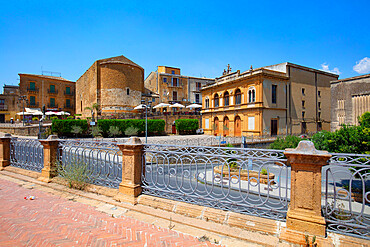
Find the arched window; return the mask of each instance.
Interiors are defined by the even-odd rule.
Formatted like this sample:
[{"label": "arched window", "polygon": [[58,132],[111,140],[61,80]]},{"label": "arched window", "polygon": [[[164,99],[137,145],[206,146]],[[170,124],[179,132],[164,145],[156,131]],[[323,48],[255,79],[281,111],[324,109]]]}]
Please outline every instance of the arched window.
[{"label": "arched window", "polygon": [[240,89],[237,89],[235,92],[235,104],[241,104],[241,93]]},{"label": "arched window", "polygon": [[209,107],[209,98],[206,98],[205,101],[205,108],[208,109]]},{"label": "arched window", "polygon": [[229,106],[229,93],[226,91],[224,94],[224,106]]},{"label": "arched window", "polygon": [[214,107],[219,107],[219,95],[216,93],[214,97]]},{"label": "arched window", "polygon": [[254,87],[250,87],[248,90],[248,103],[254,103],[255,101],[255,96],[256,92],[255,94],[255,89]]}]

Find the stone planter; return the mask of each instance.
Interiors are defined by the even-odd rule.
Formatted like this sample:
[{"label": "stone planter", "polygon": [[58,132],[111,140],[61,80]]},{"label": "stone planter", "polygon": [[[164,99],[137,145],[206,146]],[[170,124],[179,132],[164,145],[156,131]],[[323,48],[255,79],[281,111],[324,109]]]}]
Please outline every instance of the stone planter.
[{"label": "stone planter", "polygon": [[[269,175],[260,174],[260,176],[258,172],[254,171],[249,171],[249,174],[247,170],[241,170],[240,175],[240,179],[246,181],[248,181],[248,173],[249,175],[249,180],[251,180],[258,181],[258,175],[259,175],[259,183],[267,184],[270,180],[270,184],[274,184],[274,182],[271,182],[275,177],[276,176],[272,173],[267,174]],[[230,170],[230,174],[229,171],[228,166],[224,166],[222,171],[222,166],[216,166],[218,167],[214,167],[214,172],[218,174],[222,174],[222,177],[227,178],[230,176],[235,176],[239,177],[239,171],[238,169],[234,170]]]}]

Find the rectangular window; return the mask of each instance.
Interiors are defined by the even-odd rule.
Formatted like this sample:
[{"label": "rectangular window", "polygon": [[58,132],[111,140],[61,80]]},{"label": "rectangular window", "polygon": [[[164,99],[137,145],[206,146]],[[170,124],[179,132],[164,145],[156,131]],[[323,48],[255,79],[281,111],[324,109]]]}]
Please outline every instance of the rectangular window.
[{"label": "rectangular window", "polygon": [[277,100],[277,85],[272,85],[272,104],[276,104]]},{"label": "rectangular window", "polygon": [[50,107],[54,107],[55,105],[55,98],[50,98]]},{"label": "rectangular window", "polygon": [[55,93],[55,85],[50,85],[50,93]]},{"label": "rectangular window", "polygon": [[248,117],[248,129],[250,130],[254,130],[255,128],[255,117],[254,116],[252,117]]},{"label": "rectangular window", "polygon": [[305,101],[302,101],[302,107],[304,110],[305,106]]},{"label": "rectangular window", "polygon": [[209,129],[209,119],[207,119],[209,118],[205,119],[205,128],[208,129]]},{"label": "rectangular window", "polygon": [[305,117],[305,113],[306,112],[302,111],[302,116],[303,120]]},{"label": "rectangular window", "polygon": [[30,102],[31,107],[32,106],[36,105],[36,103],[35,96],[30,96],[30,100],[29,98]]},{"label": "rectangular window", "polygon": [[178,87],[178,78],[172,78],[172,86],[174,87]]},{"label": "rectangular window", "polygon": [[321,109],[321,102],[318,102],[318,109]]},{"label": "rectangular window", "polygon": [[321,91],[318,91],[318,97],[321,97]]},{"label": "rectangular window", "polygon": [[171,74],[175,74],[175,71],[173,70],[172,69]]},{"label": "rectangular window", "polygon": [[71,105],[70,99],[66,99],[66,106],[68,109]]},{"label": "rectangular window", "polygon": [[5,99],[0,99],[0,105],[4,105],[5,103]]},{"label": "rectangular window", "polygon": [[318,112],[318,118],[321,119],[321,112]]},{"label": "rectangular window", "polygon": [[153,96],[152,101],[153,102],[155,102],[155,98]]},{"label": "rectangular window", "polygon": [[198,82],[196,84],[196,91],[200,91],[201,89],[201,84],[202,83]]},{"label": "rectangular window", "polygon": [[199,94],[195,94],[195,101],[196,103],[200,103],[200,95]]},{"label": "rectangular window", "polygon": [[163,78],[163,82],[166,83],[167,83],[167,78]]},{"label": "rectangular window", "polygon": [[69,95],[71,94],[70,87],[66,87],[66,94]]},{"label": "rectangular window", "polygon": [[175,91],[173,91],[173,101],[177,101],[177,92]]},{"label": "rectangular window", "polygon": [[30,90],[35,90],[35,82],[30,82]]},{"label": "rectangular window", "polygon": [[302,88],[302,96],[305,96],[305,88]]}]

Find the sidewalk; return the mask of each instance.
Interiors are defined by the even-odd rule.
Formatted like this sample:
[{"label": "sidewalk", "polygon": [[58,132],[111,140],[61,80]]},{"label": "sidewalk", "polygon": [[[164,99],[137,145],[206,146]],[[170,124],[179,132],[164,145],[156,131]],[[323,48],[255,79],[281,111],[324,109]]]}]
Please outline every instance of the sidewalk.
[{"label": "sidewalk", "polygon": [[[0,178],[0,246],[216,246],[208,242],[200,242],[197,238],[164,228],[162,228],[128,217],[121,216],[118,208],[113,206],[109,209],[112,214],[103,213],[98,211],[94,207],[73,201],[73,198],[68,199],[60,197],[38,190],[31,185],[27,185],[26,188],[19,184]],[[23,197],[30,196],[35,196],[35,200],[27,200]]]}]

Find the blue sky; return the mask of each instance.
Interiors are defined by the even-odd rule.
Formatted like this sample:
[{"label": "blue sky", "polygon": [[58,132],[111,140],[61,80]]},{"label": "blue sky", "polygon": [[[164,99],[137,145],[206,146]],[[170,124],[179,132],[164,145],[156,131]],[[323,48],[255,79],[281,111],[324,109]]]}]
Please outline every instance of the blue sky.
[{"label": "blue sky", "polygon": [[123,55],[145,68],[145,77],[159,65],[180,67],[184,75],[214,77],[219,77],[229,62],[233,70],[246,71],[252,64],[254,68],[288,61],[317,69],[325,69],[340,73],[340,79],[370,72],[370,23],[368,15],[370,1],[233,1],[77,1],[73,0],[55,1],[6,1],[0,0],[0,84],[18,84],[18,73],[40,74],[41,70],[61,72],[63,77],[72,80],[77,80],[92,64],[95,60],[119,55]]}]

